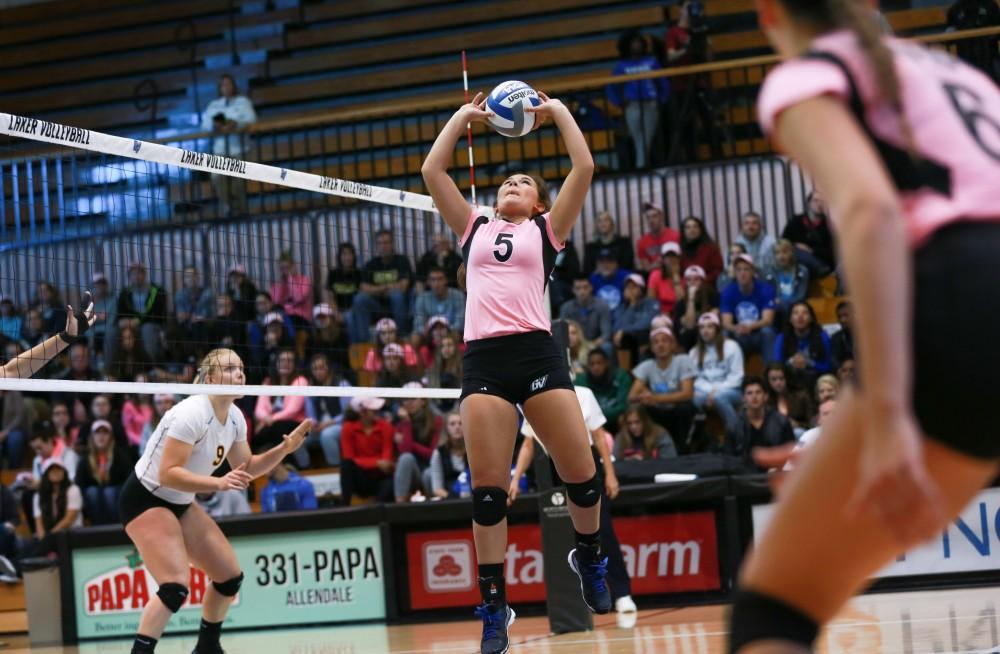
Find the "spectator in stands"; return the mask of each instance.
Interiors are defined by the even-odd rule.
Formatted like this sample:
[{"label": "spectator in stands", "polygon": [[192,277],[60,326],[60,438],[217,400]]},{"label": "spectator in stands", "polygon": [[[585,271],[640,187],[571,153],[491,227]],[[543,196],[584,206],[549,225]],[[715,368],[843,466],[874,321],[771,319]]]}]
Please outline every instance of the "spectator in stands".
[{"label": "spectator in stands", "polygon": [[624,301],[613,316],[613,344],[617,350],[629,352],[630,362],[638,362],[640,349],[648,344],[648,336],[652,319],[660,312],[660,306],[657,300],[646,296],[645,290],[646,284],[642,276],[634,272],[626,277],[623,294]]},{"label": "spectator in stands", "polygon": [[829,225],[827,210],[823,197],[818,190],[813,189],[807,197],[807,210],[805,214],[796,215],[789,219],[782,233],[782,237],[792,242],[795,247],[798,260],[808,268],[813,278],[821,278],[834,271],[835,261],[833,238]]},{"label": "spectator in stands", "polygon": [[676,342],[671,330],[665,326],[651,330],[650,339],[654,358],[641,362],[632,372],[635,379],[629,394],[629,401],[641,403],[656,422],[667,429],[676,444],[680,444],[681,451],[685,451],[695,411],[693,403],[694,395],[694,379],[697,373],[694,364],[686,353],[676,353]]},{"label": "spectator in stands", "polygon": [[[442,232],[434,235],[432,249],[425,253],[418,262],[416,268],[416,282],[415,286],[418,293],[422,293],[424,289],[424,284],[428,283],[428,277],[432,270],[439,269],[444,272],[446,279],[446,285],[454,289],[458,289],[457,276],[458,267],[462,264],[462,257],[454,249],[452,237],[446,233]],[[414,325],[421,325],[419,321]]]},{"label": "spectator in stands", "polygon": [[[995,0],[956,0],[949,8],[947,14],[947,31],[959,31],[1000,26],[1000,7]],[[998,73],[997,66],[999,35],[988,35],[983,37],[959,40],[955,45],[957,56],[981,70],[996,81]]]},{"label": "spectator in stands", "polygon": [[382,365],[376,376],[375,387],[401,388],[415,377],[413,371],[403,364],[405,355],[403,347],[397,343],[389,343],[382,349]]},{"label": "spectator in stands", "polygon": [[[460,389],[462,377],[462,353],[459,347],[460,337],[454,332],[449,332],[441,338],[435,351],[432,365],[428,368],[425,380],[427,388],[447,388]],[[457,402],[453,399],[432,399],[430,403],[431,410],[438,415],[443,415],[457,408]]]},{"label": "spectator in stands", "polygon": [[445,415],[445,429],[446,439],[433,452],[430,463],[431,495],[432,499],[457,498],[461,496],[458,482],[459,476],[469,468],[460,413],[455,411]]},{"label": "spectator in stands", "polygon": [[111,425],[106,419],[93,422],[85,456],[81,458],[75,479],[82,492],[86,514],[93,525],[117,524],[119,520],[118,499],[121,488],[132,473],[135,461],[128,450],[115,444]]},{"label": "spectator in stands", "polygon": [[567,320],[567,337],[570,362],[569,360],[571,376],[575,377],[586,370],[588,353],[596,346],[586,338],[582,327],[576,320]]},{"label": "spectator in stands", "polygon": [[154,412],[152,404],[152,396],[140,394],[127,395],[121,409],[121,423],[127,439],[129,447],[139,456],[142,452],[139,448],[146,426],[152,421]]},{"label": "spectator in stands", "polygon": [[28,410],[21,392],[0,390],[0,449],[9,469],[20,469],[23,465],[27,434]]},{"label": "spectator in stands", "polygon": [[376,325],[375,332],[376,336],[374,346],[367,354],[364,366],[365,370],[376,374],[383,368],[383,354],[385,347],[391,343],[399,344],[403,351],[403,366],[415,370],[420,364],[418,354],[409,343],[403,343],[399,337],[396,322],[390,318],[382,318]]},{"label": "spectator in stands", "polygon": [[628,406],[628,397],[632,382],[631,378],[626,370],[611,366],[609,359],[605,351],[599,348],[593,348],[588,354],[586,370],[575,377],[574,385],[590,388],[608,422],[605,428],[612,432],[617,431],[620,419]]},{"label": "spectator in stands", "polygon": [[785,362],[789,367],[796,379],[792,382],[799,387],[811,388],[819,375],[832,371],[830,338],[818,322],[814,311],[808,302],[801,301],[793,304],[789,309],[789,315],[782,333],[776,338],[773,360]]},{"label": "spectator in stands", "polygon": [[[740,232],[734,242],[744,247],[742,252],[750,255],[757,264],[760,270],[765,271],[770,270],[774,264],[774,247],[776,243],[775,239],[764,231],[762,217],[758,213],[751,211],[743,215]],[[729,261],[732,263],[732,256]]]},{"label": "spectator in stands", "polygon": [[697,375],[694,382],[694,404],[700,410],[708,409],[713,410],[721,417],[727,430],[735,427],[742,398],[742,385],[744,373],[744,363],[742,351],[735,341],[725,338],[718,315],[712,312],[702,314],[698,321],[699,337],[698,343],[690,352],[690,358],[695,362]]},{"label": "spectator in stands", "polygon": [[564,320],[572,320],[578,323],[582,329],[582,336],[594,346],[602,346],[607,343],[610,347],[611,337],[611,312],[605,300],[593,296],[593,287],[589,279],[581,276],[576,279],[573,284],[573,291],[575,298],[564,303],[560,308],[559,317]]},{"label": "spectator in stands", "polygon": [[698,319],[705,313],[718,311],[718,297],[713,286],[709,285],[706,280],[704,270],[699,266],[690,266],[684,272],[685,293],[683,301],[677,303],[674,307],[671,317],[678,343],[683,351],[689,351],[698,343],[699,337]]},{"label": "spectator in stands", "polygon": [[623,415],[623,425],[615,437],[614,456],[617,461],[637,461],[674,458],[678,455],[676,446],[670,435],[664,428],[653,421],[644,406],[630,406]]},{"label": "spectator in stands", "polygon": [[[820,436],[822,426],[829,421],[837,404],[836,396],[825,399],[819,405],[816,426],[803,433],[799,439],[798,448],[804,448],[809,446]],[[785,470],[789,469],[789,465],[786,463]]]},{"label": "spectator in stands", "polygon": [[735,279],[722,292],[720,303],[723,326],[740,345],[745,357],[759,352],[766,362],[772,359],[774,350],[774,290],[771,285],[756,279],[753,259],[749,255],[741,254],[736,257],[735,266]]},{"label": "spectator in stands", "polygon": [[765,366],[765,381],[768,400],[772,407],[791,422],[794,432],[799,435],[810,426],[813,415],[813,405],[808,393],[803,388],[790,386],[787,367],[784,363],[775,361]]},{"label": "spectator in stands", "polygon": [[[77,448],[84,448],[89,439],[93,421],[102,420],[109,422],[112,426],[116,444],[127,448],[128,444],[120,416],[116,411],[110,395],[106,394],[98,394],[93,396],[90,405],[90,413],[91,421],[82,425],[77,438]],[[75,473],[75,468],[70,471]]]},{"label": "spectator in stands", "polygon": [[[426,323],[426,329],[421,339],[424,344],[419,347],[420,361],[425,370],[433,365],[436,352],[440,345],[441,340],[447,335],[452,334],[451,326],[446,316],[442,315],[436,315],[429,318]],[[416,340],[416,333],[413,338]]]},{"label": "spectator in stands", "polygon": [[51,458],[46,461],[42,471],[38,491],[33,498],[33,509],[31,513],[35,521],[35,540],[31,545],[29,553],[33,557],[42,557],[56,551],[56,542],[52,535],[62,531],[83,526],[83,501],[80,488],[74,484],[70,473],[58,458]]},{"label": "spectator in stands", "polygon": [[[397,419],[396,428],[399,454],[394,473],[394,489],[396,502],[401,503],[409,502],[412,495],[419,490],[424,496],[431,496],[432,490],[430,460],[439,443],[444,424],[443,418],[432,411],[425,398],[407,398],[402,401],[402,407],[397,410]],[[422,389],[423,385],[418,382],[408,382],[405,388]]]},{"label": "spectator in stands", "polygon": [[597,268],[590,276],[590,281],[596,297],[603,300],[608,306],[613,315],[623,303],[623,296],[625,281],[629,276],[631,271],[619,268],[614,252],[609,247],[599,251],[597,258]]},{"label": "spectator in stands", "polygon": [[408,331],[409,316],[408,309],[408,295],[413,274],[409,258],[396,253],[393,234],[390,230],[384,229],[376,233],[377,256],[371,258],[364,267],[360,293],[355,296],[351,314],[350,334],[352,342],[359,343],[369,342],[369,332],[373,316],[380,312],[390,311],[396,323],[404,331]]},{"label": "spectator in stands", "polygon": [[[236,300],[228,291],[216,297],[214,315],[206,324],[207,343],[211,343],[213,346],[231,348],[243,357],[246,353],[247,330],[246,319],[238,312]],[[203,353],[201,347],[196,358],[200,358]]]},{"label": "spectator in stands", "polygon": [[[636,169],[644,169],[648,166],[657,134],[660,106],[667,101],[669,94],[669,83],[665,77],[650,79],[633,80],[622,83],[612,83],[607,86],[607,93],[610,103],[623,110],[627,127],[634,147],[634,165]],[[612,76],[618,76],[651,72],[661,68],[657,58],[650,53],[647,42],[636,28],[624,31],[618,41],[619,62],[613,67]]]},{"label": "spectator in stands", "polygon": [[255,313],[255,303],[257,299],[258,290],[253,282],[248,278],[245,266],[241,264],[233,264],[227,271],[226,292],[231,295],[235,303],[235,313],[240,321],[247,322],[253,320]]},{"label": "spectator in stands", "polygon": [[[336,267],[329,269],[326,282],[326,288],[324,296],[327,303],[337,310],[338,314],[344,317],[347,325],[351,325],[351,314],[354,298],[360,290],[362,279],[362,272],[358,266],[356,249],[352,243],[342,241],[337,250],[337,263]],[[349,333],[352,342],[367,342],[368,336],[366,329],[364,340],[358,341],[354,339],[353,334]]]},{"label": "spectator in stands", "polygon": [[[248,147],[247,130],[258,120],[253,105],[247,96],[239,94],[234,76],[223,74],[219,80],[218,89],[220,97],[210,102],[202,114],[201,129],[206,132],[210,131],[215,135],[212,141],[212,150],[213,154],[243,159]],[[219,213],[223,216],[238,216],[247,214],[246,184],[244,180],[223,175],[213,174],[212,180],[219,202]]]},{"label": "spectator in stands", "polygon": [[556,256],[548,286],[550,298],[550,310],[553,315],[558,315],[559,308],[573,297],[573,283],[581,275],[580,262],[573,241],[569,238],[566,242],[564,247]]},{"label": "spectator in stands", "polygon": [[54,427],[50,421],[41,421],[34,424],[29,439],[29,445],[35,453],[30,472],[18,476],[18,480],[23,486],[21,498],[22,508],[26,516],[33,516],[32,507],[34,496],[38,490],[43,474],[44,465],[50,459],[58,460],[69,472],[71,477],[75,474],[78,466],[79,458],[72,448],[67,445],[61,438],[57,438]]},{"label": "spectator in stands", "polygon": [[648,296],[658,301],[660,306],[660,313],[670,316],[675,306],[684,299],[684,288],[682,282],[682,273],[680,261],[680,246],[672,241],[662,245],[662,254],[659,265],[650,272],[648,286]]},{"label": "spectator in stands", "polygon": [[[281,443],[284,435],[288,434],[306,418],[305,407],[305,398],[300,396],[283,396],[273,397],[261,394],[258,398],[254,411],[255,425],[253,437],[253,446],[256,451],[265,451],[276,444]],[[279,386],[309,386],[308,379],[297,370],[295,350],[286,347],[279,350],[276,360],[263,384]]]},{"label": "spectator in stands", "polygon": [[197,493],[195,499],[199,506],[211,517],[216,520],[220,518],[250,514],[252,510],[246,496],[246,491],[232,489],[225,491],[216,491],[204,493]]},{"label": "spectator in stands", "polygon": [[840,390],[840,382],[834,374],[826,374],[819,377],[816,382],[815,389],[815,398],[817,406],[821,406],[825,402],[831,399],[835,399],[838,395]]},{"label": "spectator in stands", "polygon": [[620,269],[630,271],[635,269],[635,263],[633,245],[630,239],[618,233],[614,219],[608,211],[601,211],[596,218],[596,234],[594,239],[585,245],[583,273],[589,276],[596,269],[598,253],[605,249],[610,250]]},{"label": "spectator in stands", "polygon": [[[54,401],[52,405],[51,414],[51,422],[53,426],[56,438],[61,439],[70,448],[76,449],[77,445],[80,428],[72,418],[70,411],[69,405],[62,401]],[[82,451],[85,444],[81,444],[80,450]],[[86,417],[86,408],[84,408],[84,414]]]},{"label": "spectator in stands", "polygon": [[638,266],[640,270],[648,272],[653,270],[660,265],[663,245],[668,242],[673,242],[679,244],[680,235],[677,231],[666,226],[665,214],[662,209],[646,202],[643,206],[643,215],[647,222],[649,231],[641,236],[637,244]]},{"label": "spectator in stands", "polygon": [[260,358],[259,350],[265,346],[265,335],[268,324],[274,320],[276,314],[284,325],[284,333],[290,343],[294,343],[296,331],[292,321],[279,310],[274,304],[270,293],[263,291],[259,291],[256,296],[254,305],[255,319],[248,326],[248,341],[252,358]]},{"label": "spectator in stands", "polygon": [[313,322],[309,335],[308,351],[310,355],[318,353],[325,353],[341,375],[351,370],[349,351],[350,346],[343,318],[332,305],[325,303],[319,303],[313,309]]},{"label": "spectator in stands", "polygon": [[448,285],[448,280],[446,272],[443,268],[433,265],[426,270],[427,290],[417,296],[414,310],[413,333],[413,347],[419,347],[424,341],[421,334],[425,328],[429,330],[430,326],[429,322],[432,317],[443,316],[446,320],[448,326],[460,332],[464,330],[465,310],[465,294],[461,291]]},{"label": "spectator in stands", "polygon": [[810,277],[808,269],[803,264],[799,263],[795,255],[795,249],[791,242],[786,239],[782,239],[775,245],[774,258],[774,266],[770,269],[762,269],[764,281],[772,286],[775,290],[775,322],[780,325],[787,316],[790,308],[795,303],[805,301],[808,294]]},{"label": "spectator in stands", "polygon": [[[68,350],[69,367],[62,373],[53,377],[53,379],[76,381],[102,381],[106,379],[91,366],[90,351],[86,343],[78,342],[70,346]],[[71,408],[73,419],[77,422],[83,422],[87,420],[87,407],[93,397],[91,393],[68,392],[52,393],[52,400],[68,404]]]},{"label": "spectator in stands", "polygon": [[140,344],[137,329],[128,323],[121,326],[117,333],[117,341],[113,346],[111,359],[107,366],[107,374],[112,381],[133,382],[139,377],[145,376],[154,366],[147,352]]},{"label": "spectator in stands", "polygon": [[852,384],[856,382],[856,363],[854,358],[846,358],[841,361],[837,369],[837,377],[841,384],[844,385]]},{"label": "spectator in stands", "polygon": [[49,281],[42,281],[37,284],[35,301],[30,304],[29,308],[40,312],[44,323],[43,331],[47,334],[56,334],[62,330],[66,322],[66,315],[65,304],[61,301],[58,291]]},{"label": "spectator in stands", "polygon": [[289,250],[283,250],[279,258],[279,273],[278,280],[273,283],[270,290],[273,302],[280,307],[296,328],[297,332],[311,323],[313,306],[313,293],[312,280],[306,275],[298,273],[296,264]]},{"label": "spectator in stands", "polygon": [[342,433],[341,487],[344,504],[351,505],[354,496],[373,497],[382,502],[391,502],[393,498],[393,472],[394,468],[393,449],[393,426],[377,414],[386,405],[383,398],[356,398],[352,402],[352,408],[358,415],[357,419],[345,420]]},{"label": "spectator in stands", "polygon": [[853,338],[853,307],[849,302],[843,301],[837,304],[836,311],[837,319],[841,329],[831,337],[831,363],[833,368],[839,371],[844,361],[856,359]]},{"label": "spectator in stands", "polygon": [[680,262],[682,271],[689,267],[697,265],[703,269],[708,283],[713,286],[724,267],[720,248],[708,233],[702,220],[694,216],[690,216],[682,222],[682,233],[680,241],[681,255]]},{"label": "spectator in stands", "polygon": [[[305,399],[306,416],[312,420],[314,425],[304,444],[293,454],[300,470],[309,467],[310,462],[309,451],[318,443],[323,452],[325,461],[328,466],[337,466],[340,462],[340,442],[343,418],[349,400],[345,397],[323,396],[312,396]],[[318,387],[348,387],[349,383],[331,365],[329,357],[323,353],[315,353],[310,360],[310,385]]]},{"label": "spectator in stands", "polygon": [[10,488],[5,485],[0,485],[0,582],[9,583],[15,583],[19,580],[20,572],[17,561],[24,547],[24,543],[17,533],[17,529],[21,522],[21,513],[16,499]]},{"label": "spectator in stands", "polygon": [[159,362],[164,360],[163,329],[167,314],[167,294],[165,290],[149,281],[146,268],[143,263],[137,261],[130,264],[128,273],[129,285],[119,293],[117,308],[118,324],[119,330],[129,325],[136,330],[141,337],[141,344],[150,361]]},{"label": "spectator in stands", "polygon": [[17,313],[13,300],[10,296],[0,296],[0,335],[9,340],[15,341],[20,339],[21,335],[24,318]]},{"label": "spectator in stands", "polygon": [[252,375],[256,378],[258,371],[267,371],[273,366],[280,350],[285,349],[291,349],[298,359],[295,347],[296,343],[292,335],[296,333],[288,327],[288,318],[279,312],[274,311],[266,315],[264,322],[263,342],[260,347],[251,351],[250,362]]},{"label": "spectator in stands", "polygon": [[103,272],[98,272],[93,275],[91,291],[96,317],[95,323],[89,330],[87,335],[93,352],[96,356],[98,361],[103,363],[109,356],[109,348],[114,339],[113,334],[118,323],[117,316],[117,299],[112,295],[107,278]]},{"label": "spectator in stands", "polygon": [[[717,280],[716,289],[720,293],[736,279],[735,265],[740,254],[747,254],[746,249],[740,242],[730,244],[727,255],[727,267],[720,275]],[[773,251],[769,256],[773,261]]]},{"label": "spectator in stands", "polygon": [[[45,322],[40,311],[33,309],[29,309],[26,315],[26,319],[22,326],[20,343],[23,349],[29,349],[42,343],[53,334],[45,332]],[[45,373],[45,369],[39,372]],[[36,373],[35,377],[40,376]]]},{"label": "spectator in stands", "polygon": [[313,485],[305,478],[299,475],[292,463],[286,461],[276,466],[269,474],[269,480],[261,492],[261,512],[268,513],[307,510],[317,509],[318,505]]},{"label": "spectator in stands", "polygon": [[749,377],[743,383],[743,396],[744,410],[735,426],[728,431],[724,451],[733,456],[742,457],[748,465],[752,465],[752,450],[757,447],[771,447],[795,441],[791,423],[768,403],[768,395],[764,381],[758,377]]},{"label": "spectator in stands", "polygon": [[212,318],[215,311],[215,300],[211,289],[202,285],[197,267],[188,266],[183,269],[183,277],[182,288],[175,294],[174,301],[175,316],[179,339],[184,346],[185,354],[194,355],[199,347],[203,348],[207,340],[207,333],[206,329],[207,321]]},{"label": "spectator in stands", "polygon": [[163,417],[178,401],[175,395],[162,393],[153,396],[153,413],[151,419],[144,427],[140,442],[139,452],[144,452],[149,439]]}]

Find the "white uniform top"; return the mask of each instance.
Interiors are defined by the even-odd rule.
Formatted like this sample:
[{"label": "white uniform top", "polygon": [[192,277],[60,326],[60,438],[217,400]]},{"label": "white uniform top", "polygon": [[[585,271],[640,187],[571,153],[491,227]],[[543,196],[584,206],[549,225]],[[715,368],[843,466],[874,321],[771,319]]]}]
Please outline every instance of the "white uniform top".
[{"label": "white uniform top", "polygon": [[242,412],[234,406],[230,407],[228,418],[224,425],[219,423],[207,395],[196,395],[183,400],[168,411],[162,418],[149,440],[142,456],[135,466],[136,476],[145,487],[157,497],[175,504],[189,504],[195,500],[195,494],[165,487],[160,484],[159,473],[163,449],[167,438],[172,438],[194,446],[185,467],[187,471],[200,475],[211,475],[225,459],[234,442],[247,441],[247,425]]},{"label": "white uniform top", "polygon": [[[607,420],[592,390],[588,387],[574,386],[578,401],[582,410],[584,419],[587,429],[587,435],[591,445],[593,445],[592,432],[605,424]],[[534,438],[540,443],[546,452],[544,443],[537,437],[529,422],[525,419],[520,432],[527,438]]]}]

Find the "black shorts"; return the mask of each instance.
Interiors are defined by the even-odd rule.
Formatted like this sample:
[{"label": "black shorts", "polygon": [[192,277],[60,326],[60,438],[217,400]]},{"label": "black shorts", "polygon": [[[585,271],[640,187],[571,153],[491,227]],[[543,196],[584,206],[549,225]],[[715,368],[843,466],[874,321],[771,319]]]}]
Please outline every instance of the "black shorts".
[{"label": "black shorts", "polygon": [[119,511],[122,525],[125,526],[149,509],[160,507],[168,509],[179,519],[189,508],[191,504],[176,504],[157,497],[144,486],[138,479],[134,470],[123,486],[119,498]]},{"label": "black shorts", "polygon": [[542,331],[531,332],[470,341],[463,356],[463,372],[461,401],[470,395],[478,393],[500,396],[513,404],[522,404],[529,398],[542,392],[554,389],[574,389],[569,370],[567,354],[558,347],[550,334]]},{"label": "black shorts", "polygon": [[959,223],[943,228],[916,252],[914,260],[914,313],[913,324],[914,374],[913,403],[916,416],[923,431],[932,439],[965,454],[984,459],[1000,459],[1000,436],[997,432],[998,383],[997,374],[1000,369],[1000,254],[1000,222],[978,222]]}]

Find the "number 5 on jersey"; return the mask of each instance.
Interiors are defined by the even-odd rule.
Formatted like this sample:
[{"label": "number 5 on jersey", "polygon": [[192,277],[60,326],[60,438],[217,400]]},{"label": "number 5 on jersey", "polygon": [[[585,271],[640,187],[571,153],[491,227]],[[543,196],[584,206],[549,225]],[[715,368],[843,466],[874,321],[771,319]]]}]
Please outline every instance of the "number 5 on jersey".
[{"label": "number 5 on jersey", "polygon": [[[512,244],[513,234],[507,233],[501,233],[496,236],[495,245],[500,247],[493,251],[494,256],[498,262],[506,262],[512,257],[513,243]],[[501,253],[501,247],[503,251]]]},{"label": "number 5 on jersey", "polygon": [[218,445],[216,451],[216,456],[212,464],[214,466],[219,466],[221,463],[225,455],[225,450],[222,445]]}]

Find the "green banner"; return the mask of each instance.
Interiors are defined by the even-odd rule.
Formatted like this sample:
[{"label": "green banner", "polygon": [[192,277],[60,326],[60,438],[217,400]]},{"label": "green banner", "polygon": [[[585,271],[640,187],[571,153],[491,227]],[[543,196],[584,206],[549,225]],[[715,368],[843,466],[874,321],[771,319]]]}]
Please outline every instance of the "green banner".
[{"label": "green banner", "polygon": [[[277,626],[379,619],[386,617],[380,534],[377,526],[346,529],[238,537],[231,540],[245,575],[242,589],[227,617],[226,628]],[[78,637],[84,638],[133,635],[136,631],[142,608],[158,587],[133,547],[123,546],[74,550],[73,555],[74,582]],[[198,628],[204,595],[210,581],[202,571],[191,567],[189,599],[171,622],[168,630],[194,631]]]}]

